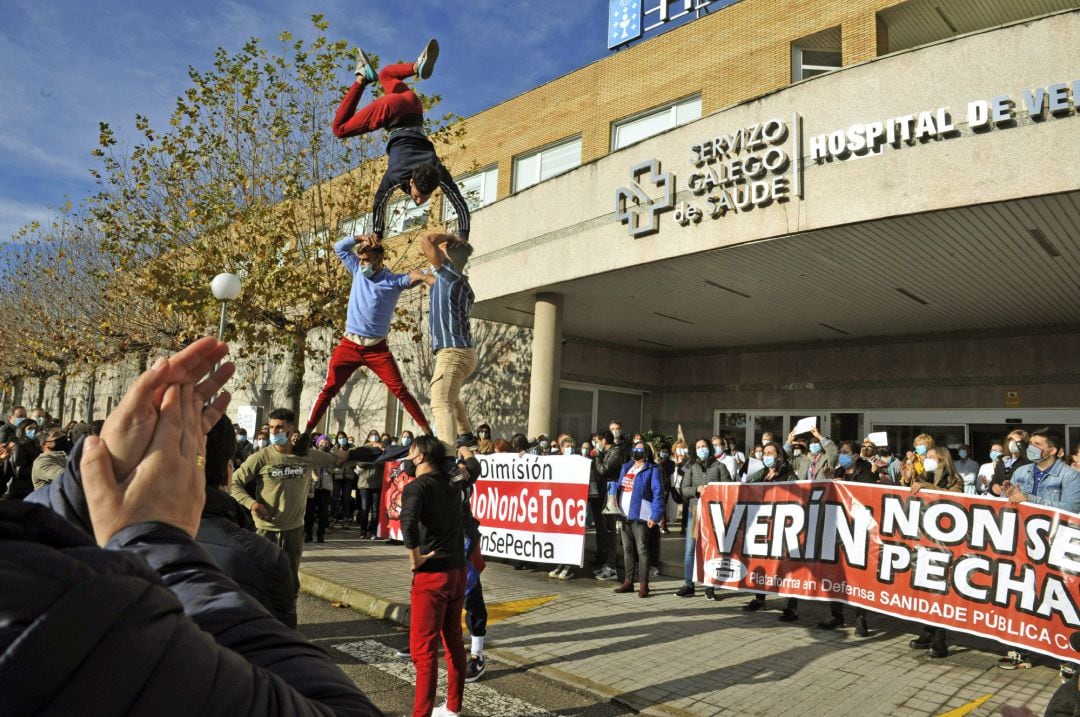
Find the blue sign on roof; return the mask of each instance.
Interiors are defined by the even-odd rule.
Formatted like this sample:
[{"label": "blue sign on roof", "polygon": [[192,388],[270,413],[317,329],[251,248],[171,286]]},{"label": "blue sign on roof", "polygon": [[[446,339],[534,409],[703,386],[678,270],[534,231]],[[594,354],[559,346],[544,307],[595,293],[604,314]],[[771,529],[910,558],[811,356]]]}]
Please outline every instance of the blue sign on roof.
[{"label": "blue sign on roof", "polygon": [[641,0],[609,0],[608,48],[611,49],[630,42],[641,36]]}]

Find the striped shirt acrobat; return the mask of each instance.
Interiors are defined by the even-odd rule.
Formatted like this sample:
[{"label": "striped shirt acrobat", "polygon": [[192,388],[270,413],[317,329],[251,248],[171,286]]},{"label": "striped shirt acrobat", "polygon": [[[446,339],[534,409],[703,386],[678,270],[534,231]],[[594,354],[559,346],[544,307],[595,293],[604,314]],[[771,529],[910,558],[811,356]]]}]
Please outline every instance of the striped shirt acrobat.
[{"label": "striped shirt acrobat", "polygon": [[460,273],[449,259],[445,259],[439,269],[435,271],[435,281],[431,288],[430,331],[433,354],[444,348],[468,348],[472,346],[469,319],[475,296],[467,277]]}]

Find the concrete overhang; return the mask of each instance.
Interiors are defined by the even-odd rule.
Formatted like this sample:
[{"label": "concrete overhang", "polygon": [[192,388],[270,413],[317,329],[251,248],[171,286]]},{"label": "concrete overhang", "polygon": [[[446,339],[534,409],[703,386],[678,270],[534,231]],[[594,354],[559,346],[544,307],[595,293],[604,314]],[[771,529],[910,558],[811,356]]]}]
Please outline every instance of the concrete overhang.
[{"label": "concrete overhang", "polygon": [[[475,214],[472,236],[477,249],[469,271],[478,300],[474,316],[529,326],[535,293],[553,291],[566,295],[564,333],[640,348],[696,348],[1080,321],[1080,121],[1075,108],[1079,77],[1080,12],[1074,11],[961,37],[894,55],[803,82],[717,113],[615,153],[485,208]],[[788,186],[787,200],[679,224],[686,213],[674,209],[658,214],[658,232],[633,239],[616,216],[616,191],[631,184],[631,168],[655,159],[675,188],[674,203],[708,212],[722,188],[693,193],[690,176],[775,148],[802,159],[764,181],[780,176]],[[846,144],[849,130],[877,124],[916,132],[920,123],[935,130],[919,141],[884,144],[876,154],[856,153],[819,162],[813,158],[836,132]],[[744,139],[773,118],[785,124],[785,136],[752,152],[730,152],[722,161],[695,165],[693,149],[745,130]],[[1011,119],[975,129],[968,114],[996,101],[1004,108],[1011,102]],[[653,206],[664,203],[666,193],[644,173],[636,182]],[[1060,84],[1067,88],[1068,110],[1051,113],[1049,96],[1061,98]],[[1042,89],[1043,116],[1030,117],[1025,105]]]}]

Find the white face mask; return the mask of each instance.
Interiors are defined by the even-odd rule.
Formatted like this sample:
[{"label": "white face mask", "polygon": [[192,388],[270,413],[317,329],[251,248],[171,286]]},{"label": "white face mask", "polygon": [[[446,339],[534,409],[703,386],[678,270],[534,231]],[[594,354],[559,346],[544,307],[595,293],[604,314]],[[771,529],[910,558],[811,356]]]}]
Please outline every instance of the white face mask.
[{"label": "white face mask", "polygon": [[923,466],[925,470],[929,473],[935,472],[938,467],[938,461],[933,458],[924,458],[923,461]]},{"label": "white face mask", "polygon": [[268,443],[267,439],[258,439],[256,442],[257,447],[261,449],[267,447]]},{"label": "white face mask", "polygon": [[573,448],[570,446],[564,446],[562,450],[563,455],[567,455],[568,456],[573,454]]}]

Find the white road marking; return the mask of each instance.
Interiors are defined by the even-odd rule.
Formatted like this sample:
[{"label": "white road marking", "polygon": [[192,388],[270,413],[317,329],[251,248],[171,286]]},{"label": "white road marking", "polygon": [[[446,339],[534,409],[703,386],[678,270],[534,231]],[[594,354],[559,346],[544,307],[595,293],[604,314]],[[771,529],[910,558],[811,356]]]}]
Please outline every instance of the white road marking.
[{"label": "white road marking", "polygon": [[[555,713],[501,693],[487,686],[476,683],[466,684],[463,701],[463,713],[493,717],[559,717]],[[398,657],[393,649],[373,640],[339,644],[334,647],[364,663],[410,684],[415,684],[415,673],[411,660]],[[441,704],[445,701],[446,687],[446,670],[441,667],[439,671],[439,681],[436,704]],[[440,664],[443,659],[440,655]]]}]

